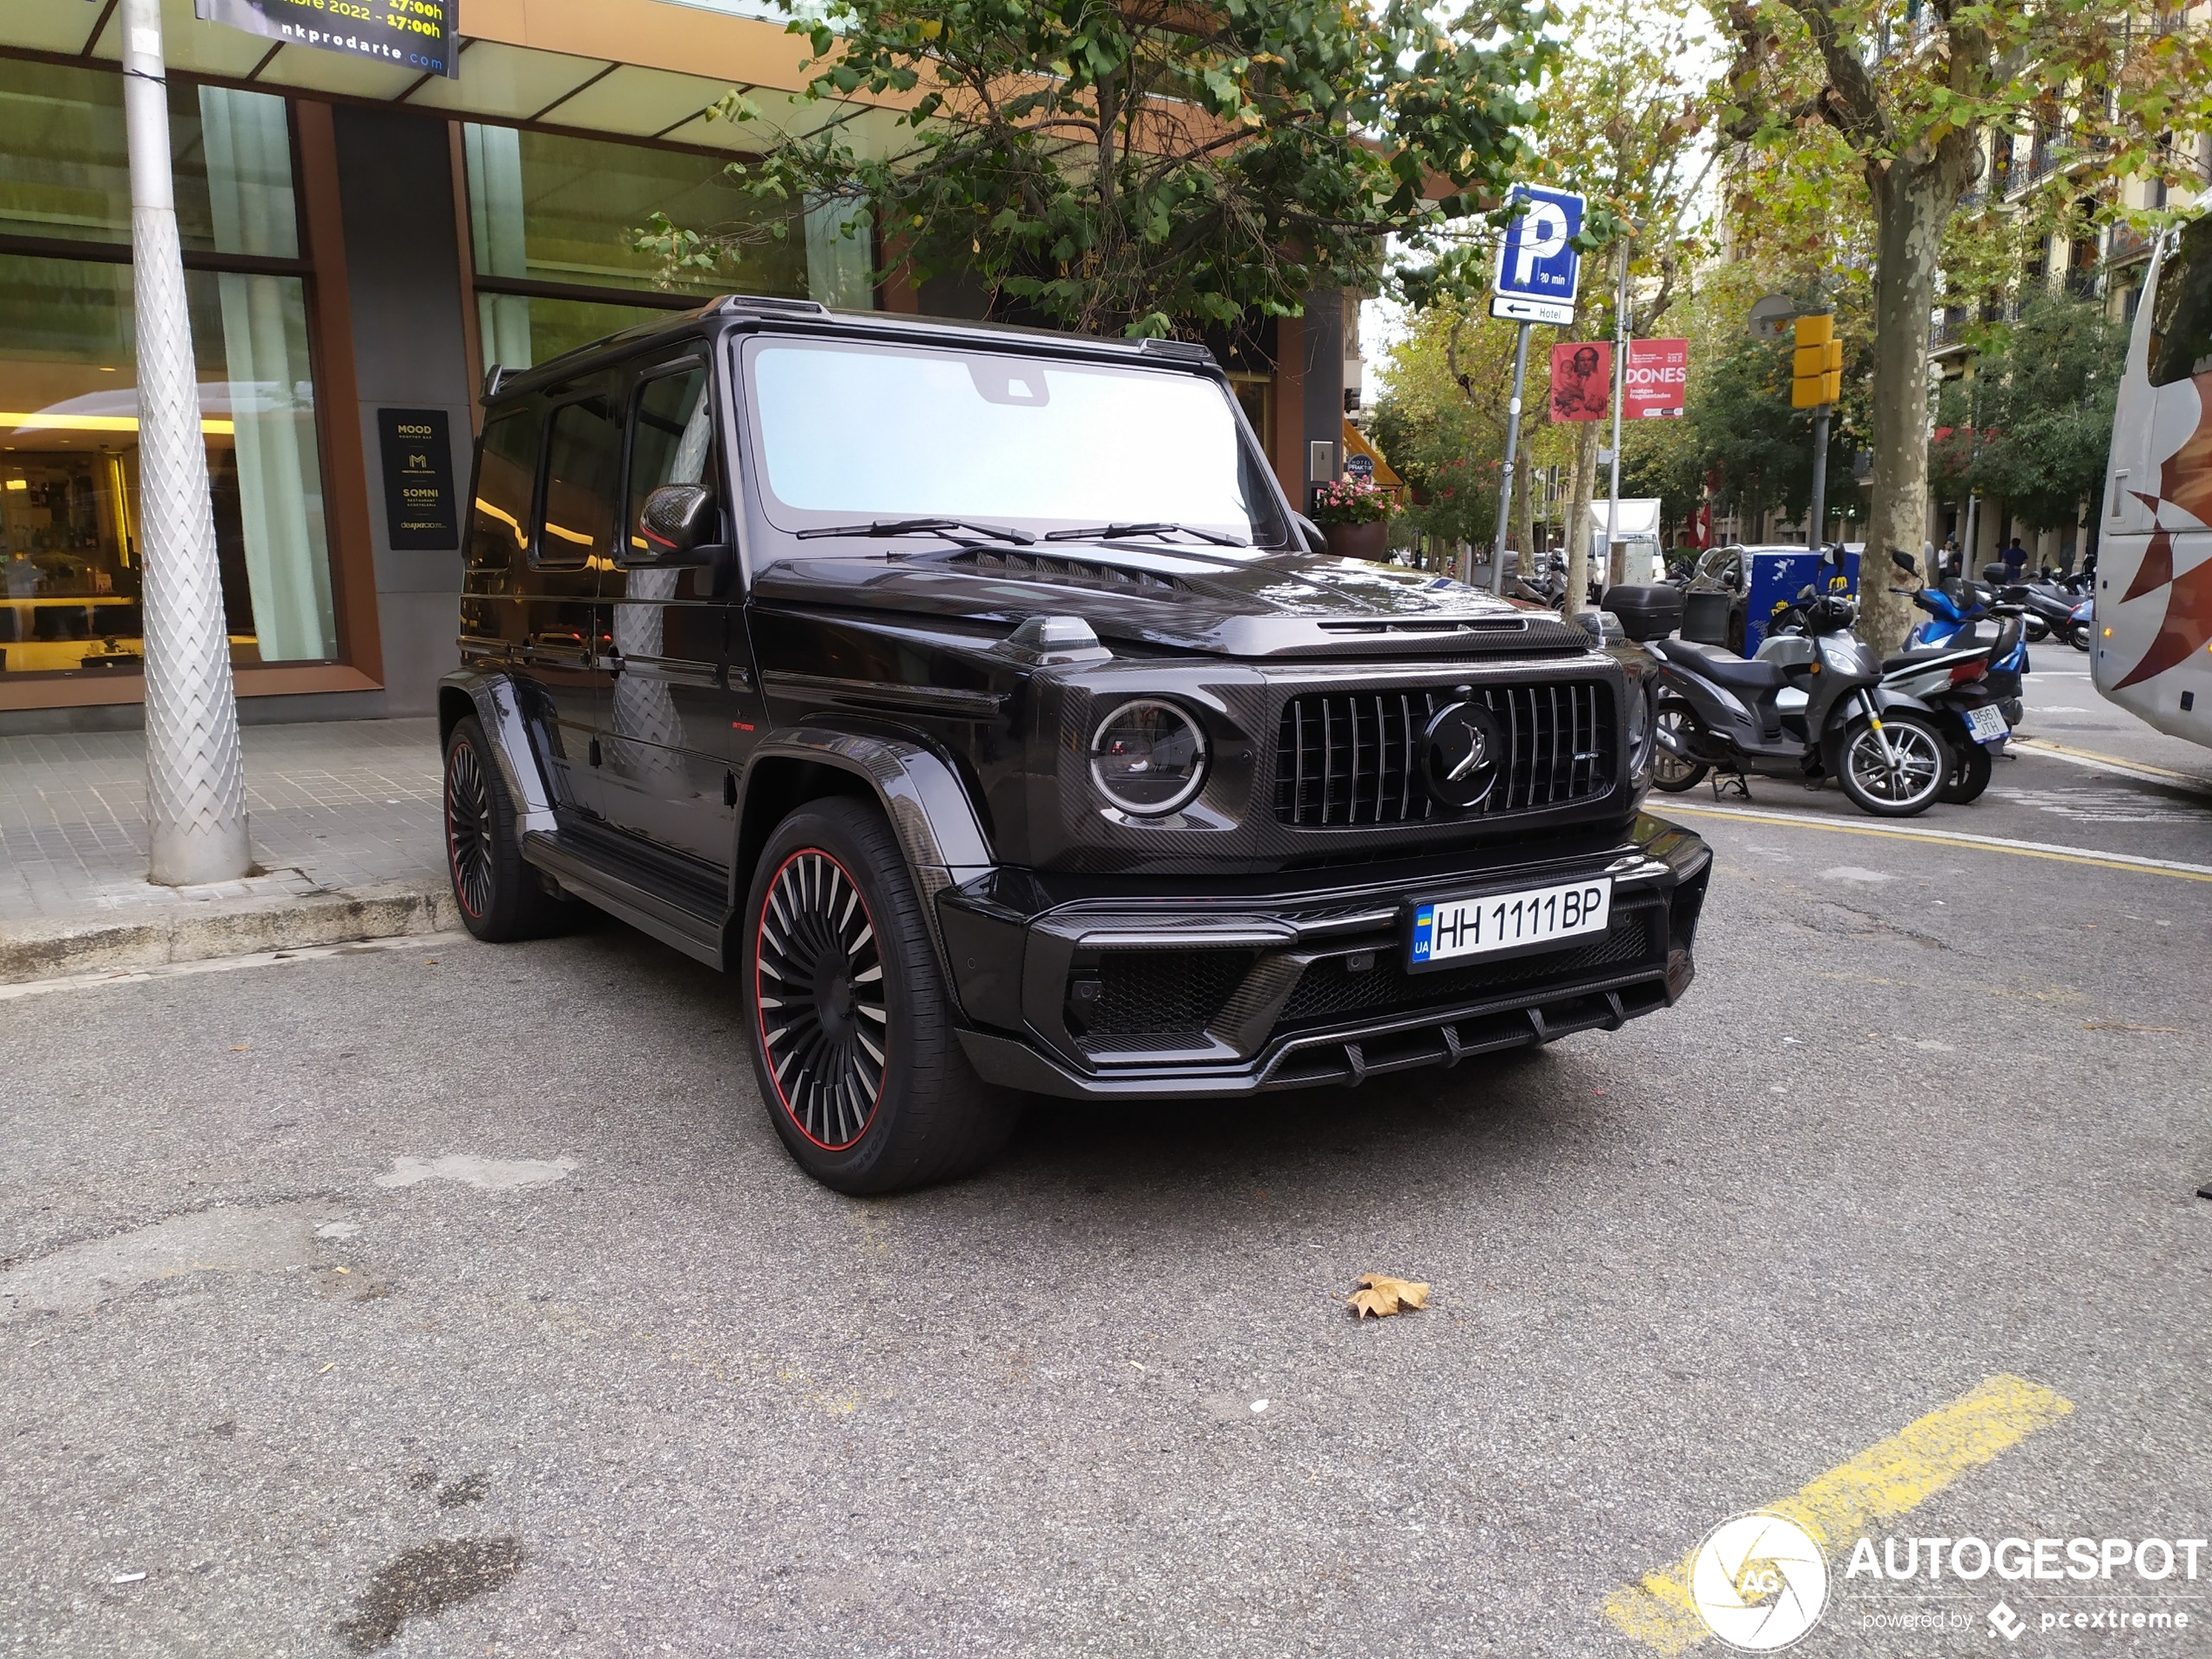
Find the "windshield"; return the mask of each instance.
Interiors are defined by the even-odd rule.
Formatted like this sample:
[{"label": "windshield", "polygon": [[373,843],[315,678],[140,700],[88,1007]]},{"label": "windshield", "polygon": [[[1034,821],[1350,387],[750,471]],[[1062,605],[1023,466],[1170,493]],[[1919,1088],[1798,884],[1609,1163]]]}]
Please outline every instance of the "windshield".
[{"label": "windshield", "polygon": [[[918,518],[958,519],[1035,532],[1139,524],[1159,527],[1162,539],[1202,543],[1164,527],[1183,526],[1245,544],[1279,543],[1284,532],[1252,456],[1243,443],[1229,393],[1211,380],[1186,373],[1018,356],[1001,352],[769,338],[747,341],[743,355],[759,474],[770,521],[788,531]],[[831,552],[832,543],[813,542],[809,553]]]}]

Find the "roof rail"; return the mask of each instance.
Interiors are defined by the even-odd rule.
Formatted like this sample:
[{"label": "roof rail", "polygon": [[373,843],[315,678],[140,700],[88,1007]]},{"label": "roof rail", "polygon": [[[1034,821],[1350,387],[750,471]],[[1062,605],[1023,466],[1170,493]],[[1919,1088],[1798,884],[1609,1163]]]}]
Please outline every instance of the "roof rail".
[{"label": "roof rail", "polygon": [[814,316],[829,315],[828,307],[816,300],[782,297],[750,295],[727,295],[716,300],[707,309],[713,314],[766,311]]}]

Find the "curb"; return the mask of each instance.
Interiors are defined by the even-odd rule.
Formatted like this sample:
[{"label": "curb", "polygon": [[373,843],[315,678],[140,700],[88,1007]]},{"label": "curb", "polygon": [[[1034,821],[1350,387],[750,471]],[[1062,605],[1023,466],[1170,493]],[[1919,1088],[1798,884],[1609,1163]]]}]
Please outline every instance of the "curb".
[{"label": "curb", "polygon": [[459,925],[459,912],[448,886],[397,882],[354,889],[152,907],[125,915],[0,927],[0,984],[15,984],[104,971],[125,971],[239,955],[448,931]]}]

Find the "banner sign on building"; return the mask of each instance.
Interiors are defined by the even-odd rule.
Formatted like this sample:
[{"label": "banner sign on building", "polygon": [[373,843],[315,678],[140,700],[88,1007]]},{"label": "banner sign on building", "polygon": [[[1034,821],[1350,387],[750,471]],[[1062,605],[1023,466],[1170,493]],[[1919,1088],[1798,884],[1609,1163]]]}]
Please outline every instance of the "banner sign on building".
[{"label": "banner sign on building", "polygon": [[341,52],[450,78],[458,77],[457,0],[194,0],[194,17],[282,42]]},{"label": "banner sign on building", "polygon": [[1622,414],[1625,419],[1678,416],[1683,414],[1687,373],[1688,342],[1685,339],[1631,340],[1627,360]]},{"label": "banner sign on building", "polygon": [[1614,349],[1610,341],[1564,342],[1553,347],[1551,364],[1550,415],[1553,421],[1591,421],[1609,419]]},{"label": "banner sign on building", "polygon": [[378,408],[377,417],[386,494],[388,543],[395,550],[447,550],[459,546],[458,517],[447,411],[441,409]]},{"label": "banner sign on building", "polygon": [[1492,316],[1510,320],[1564,325],[1572,323],[1579,282],[1579,253],[1573,241],[1581,232],[1586,202],[1578,193],[1519,184],[1512,188],[1511,200],[1517,211],[1507,227],[1493,284]]}]

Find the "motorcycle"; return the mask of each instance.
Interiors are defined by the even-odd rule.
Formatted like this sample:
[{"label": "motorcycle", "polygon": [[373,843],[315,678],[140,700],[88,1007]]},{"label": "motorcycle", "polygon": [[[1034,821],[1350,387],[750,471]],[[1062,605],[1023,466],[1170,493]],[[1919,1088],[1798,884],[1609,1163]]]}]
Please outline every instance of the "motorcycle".
[{"label": "motorcycle", "polygon": [[[1797,597],[1804,631],[1777,641],[1775,655],[1804,656],[1793,674],[1770,655],[1750,658],[1678,637],[1648,640],[1644,647],[1656,661],[1655,785],[1672,793],[1690,789],[1711,772],[1797,778],[1814,787],[1832,776],[1855,806],[1874,816],[1903,817],[1922,813],[1939,798],[1958,765],[1936,711],[1919,698],[1885,686],[1882,666],[1871,650],[1850,633],[1854,608],[1841,596],[1818,594],[1809,585]],[[1615,593],[1632,604],[1642,589],[1608,591],[1605,608],[1614,608]]]}]

